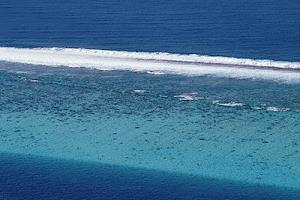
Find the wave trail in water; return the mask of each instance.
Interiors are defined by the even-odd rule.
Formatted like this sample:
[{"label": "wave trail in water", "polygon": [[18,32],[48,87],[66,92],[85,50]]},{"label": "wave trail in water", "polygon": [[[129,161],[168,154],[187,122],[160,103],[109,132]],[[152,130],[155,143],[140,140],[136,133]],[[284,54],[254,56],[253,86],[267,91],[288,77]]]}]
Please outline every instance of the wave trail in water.
[{"label": "wave trail in water", "polygon": [[300,62],[275,61],[269,60],[258,60],[241,58],[223,57],[190,54],[190,55],[175,54],[159,52],[152,53],[142,52],[111,51],[107,50],[78,49],[72,48],[22,48],[0,47],[0,60],[3,61],[38,65],[57,66],[80,67],[85,67],[103,70],[120,70],[143,71],[162,72],[167,73],[191,75],[212,75],[224,77],[241,78],[258,78],[283,81],[286,82],[300,82]]}]

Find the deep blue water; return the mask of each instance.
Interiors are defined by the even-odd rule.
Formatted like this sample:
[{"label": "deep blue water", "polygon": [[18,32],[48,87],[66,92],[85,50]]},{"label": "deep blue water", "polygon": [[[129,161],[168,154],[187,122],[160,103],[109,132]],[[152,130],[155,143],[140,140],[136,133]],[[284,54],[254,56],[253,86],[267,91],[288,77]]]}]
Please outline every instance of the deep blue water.
[{"label": "deep blue water", "polygon": [[1,178],[0,185],[0,199],[22,200],[41,199],[45,200],[66,199],[90,200],[123,199],[201,199],[205,200],[212,199],[252,200],[267,199],[298,199],[300,195],[300,191],[289,189],[283,189],[274,187],[244,184],[225,180],[221,181],[217,180],[204,178],[200,179],[194,176],[189,176],[178,174],[174,174],[158,171],[98,164],[86,162],[76,162],[72,161],[20,155],[14,154],[2,154],[0,158],[0,174]]},{"label": "deep blue water", "polygon": [[35,47],[79,47],[101,49],[138,51],[162,51],[184,53],[196,53],[201,54],[256,58],[293,61],[300,60],[300,4],[298,0],[283,1],[279,0],[232,0],[228,1],[222,0],[208,0],[200,1],[196,0],[186,1],[182,0],[168,1],[153,0],[147,1],[128,1],[112,0],[108,1],[84,0],[53,0],[49,1],[31,0],[22,1],[16,0],[1,0],[0,5],[0,46]]}]

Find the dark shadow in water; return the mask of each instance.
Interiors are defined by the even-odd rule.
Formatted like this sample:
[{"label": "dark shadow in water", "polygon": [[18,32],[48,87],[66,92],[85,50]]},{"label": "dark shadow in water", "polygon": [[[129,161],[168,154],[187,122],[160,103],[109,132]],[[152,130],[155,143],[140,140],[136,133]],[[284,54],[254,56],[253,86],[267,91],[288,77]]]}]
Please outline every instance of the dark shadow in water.
[{"label": "dark shadow in water", "polygon": [[168,199],[260,199],[300,199],[300,191],[296,190],[259,185],[253,185],[237,182],[218,180],[152,170],[148,170],[124,167],[95,163],[81,162],[33,156],[1,153],[0,156],[0,199],[20,199],[24,200],[31,199],[40,199],[38,200],[55,199],[99,199],[103,200],[108,199]]}]

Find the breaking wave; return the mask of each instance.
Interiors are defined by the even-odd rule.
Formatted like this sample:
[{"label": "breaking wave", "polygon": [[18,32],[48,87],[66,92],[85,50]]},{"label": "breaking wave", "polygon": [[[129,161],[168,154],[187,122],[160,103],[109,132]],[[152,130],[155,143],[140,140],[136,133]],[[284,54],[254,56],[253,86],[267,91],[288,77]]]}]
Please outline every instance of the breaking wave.
[{"label": "breaking wave", "polygon": [[240,58],[213,56],[190,54],[175,54],[159,52],[150,53],[144,52],[111,51],[107,50],[99,50],[72,48],[24,48],[0,47],[0,61],[12,62],[37,65],[57,66],[82,67],[92,68],[102,70],[125,70],[150,72],[156,74],[170,73],[174,74],[195,75],[211,75],[223,77],[240,78],[254,78],[284,81],[285,82],[300,82],[300,62],[275,61],[269,60],[259,60]]}]

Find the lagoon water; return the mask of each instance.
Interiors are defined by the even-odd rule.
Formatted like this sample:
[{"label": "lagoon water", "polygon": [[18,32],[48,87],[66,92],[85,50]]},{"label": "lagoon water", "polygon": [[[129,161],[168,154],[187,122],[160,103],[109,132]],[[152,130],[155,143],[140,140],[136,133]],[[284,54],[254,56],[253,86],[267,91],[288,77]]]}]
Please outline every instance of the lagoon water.
[{"label": "lagoon water", "polygon": [[43,1],[31,0],[22,2],[12,1],[0,1],[0,199],[202,199],[300,199],[300,20],[299,2],[293,0],[286,2],[276,0],[266,1],[177,1],[134,1]]}]

